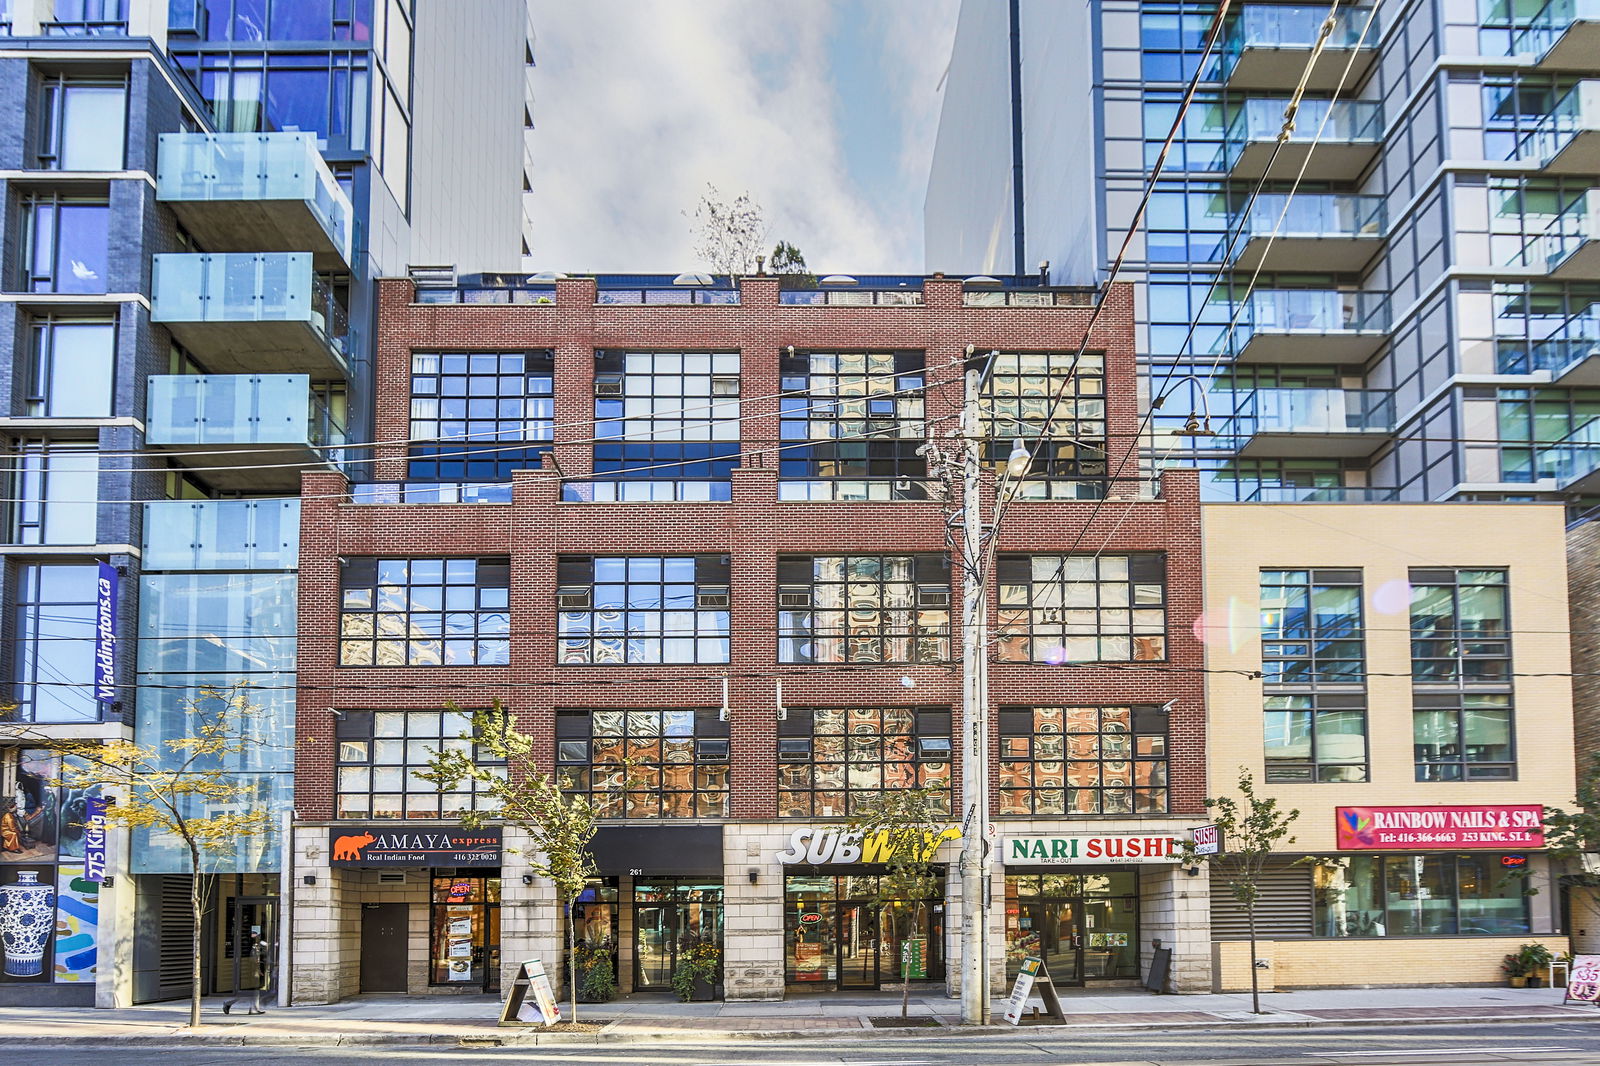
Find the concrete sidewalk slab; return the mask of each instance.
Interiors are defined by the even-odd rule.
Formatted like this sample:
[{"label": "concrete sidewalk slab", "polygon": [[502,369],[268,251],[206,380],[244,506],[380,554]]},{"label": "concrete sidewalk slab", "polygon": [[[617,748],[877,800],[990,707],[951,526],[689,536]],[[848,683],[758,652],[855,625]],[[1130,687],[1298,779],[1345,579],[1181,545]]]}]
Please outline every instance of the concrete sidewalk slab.
[{"label": "concrete sidewalk slab", "polygon": [[[520,1044],[574,1044],[643,1041],[689,1043],[780,1038],[835,1039],[868,1030],[879,1036],[972,1035],[1016,1031],[1007,1026],[960,1027],[957,1002],[943,995],[918,994],[909,998],[912,1016],[939,1020],[939,1027],[875,1028],[871,1019],[898,1017],[901,996],[887,991],[878,995],[808,996],[775,1003],[680,1003],[667,997],[631,996],[606,1004],[580,1004],[579,1020],[605,1026],[596,1034],[552,1034],[536,1028],[498,1028],[500,999],[490,996],[365,996],[330,1005],[270,1009],[265,1015],[221,1014],[221,999],[208,999],[204,1005],[205,1025],[198,1031],[186,1029],[187,1002],[151,1004],[121,1010],[0,1008],[0,1045],[310,1045],[329,1046],[481,1043]],[[1181,1030],[1187,1028],[1243,1028],[1568,1020],[1580,1022],[1600,1021],[1600,1011],[1591,1006],[1561,1005],[1561,989],[1457,988],[1315,990],[1262,994],[1263,1015],[1251,1014],[1248,994],[1157,996],[1137,990],[1103,990],[1065,995],[1066,1025],[1029,1025],[1031,1031]]]}]

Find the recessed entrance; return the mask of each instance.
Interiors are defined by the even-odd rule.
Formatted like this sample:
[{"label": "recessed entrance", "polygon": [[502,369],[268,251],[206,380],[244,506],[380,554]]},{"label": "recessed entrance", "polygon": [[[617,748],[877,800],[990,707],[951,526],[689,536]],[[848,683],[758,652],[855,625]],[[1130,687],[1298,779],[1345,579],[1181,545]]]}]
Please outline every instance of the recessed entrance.
[{"label": "recessed entrance", "polygon": [[707,943],[719,949],[722,944],[723,909],[721,881],[683,878],[639,878],[633,888],[634,985],[635,991],[670,991],[680,954],[697,944]]},{"label": "recessed entrance", "polygon": [[407,992],[408,905],[403,903],[369,903],[362,906],[360,991],[364,993]]}]

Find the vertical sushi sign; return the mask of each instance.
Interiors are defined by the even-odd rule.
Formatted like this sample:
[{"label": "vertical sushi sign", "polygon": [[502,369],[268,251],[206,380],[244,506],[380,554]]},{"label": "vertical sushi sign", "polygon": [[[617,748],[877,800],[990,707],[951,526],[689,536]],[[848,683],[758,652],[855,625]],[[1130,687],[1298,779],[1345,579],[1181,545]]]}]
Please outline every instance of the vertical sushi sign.
[{"label": "vertical sushi sign", "polygon": [[119,575],[116,567],[101,561],[98,570],[95,634],[94,681],[95,698],[106,710],[117,700],[116,675],[116,623]]}]

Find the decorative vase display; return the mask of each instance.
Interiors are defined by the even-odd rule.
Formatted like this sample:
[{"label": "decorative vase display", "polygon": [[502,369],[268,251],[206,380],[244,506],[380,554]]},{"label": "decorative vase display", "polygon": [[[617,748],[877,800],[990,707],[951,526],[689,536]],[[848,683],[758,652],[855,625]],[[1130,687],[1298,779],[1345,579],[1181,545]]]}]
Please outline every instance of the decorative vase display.
[{"label": "decorative vase display", "polygon": [[55,925],[55,891],[50,885],[39,883],[37,872],[19,870],[17,882],[0,886],[0,942],[4,955],[4,975],[12,977],[37,977],[43,974],[44,950]]}]

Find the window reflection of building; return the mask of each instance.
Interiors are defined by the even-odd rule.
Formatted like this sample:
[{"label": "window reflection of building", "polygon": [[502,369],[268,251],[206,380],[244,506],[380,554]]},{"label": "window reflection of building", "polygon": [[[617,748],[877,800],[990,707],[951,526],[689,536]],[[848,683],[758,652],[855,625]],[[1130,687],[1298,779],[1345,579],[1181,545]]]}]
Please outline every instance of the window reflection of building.
[{"label": "window reflection of building", "polygon": [[501,878],[472,872],[457,874],[434,871],[430,900],[430,960],[429,983],[433,985],[476,985],[491,990],[498,989],[500,964],[499,914],[501,893]]},{"label": "window reflection of building", "polygon": [[858,812],[862,804],[880,796],[885,791],[922,787],[938,790],[937,802],[948,812],[951,780],[951,715],[947,708],[789,708],[787,718],[779,724],[779,812],[782,817],[844,817]]},{"label": "window reflection of building", "polygon": [[1137,979],[1139,975],[1139,872],[1132,869],[1078,874],[1008,874],[1006,881],[1006,960],[1008,977],[1015,977],[1025,957],[1041,957],[1054,981],[1068,984],[1100,979]]},{"label": "window reflection of building", "polygon": [[1165,558],[1157,554],[1085,556],[1001,556],[998,560],[999,608],[996,630],[997,657],[1002,661],[1033,662],[1145,661],[1165,659]]},{"label": "window reflection of building", "polygon": [[1408,855],[1358,855],[1342,857],[1338,864],[1315,867],[1316,905],[1315,935],[1332,937],[1413,936],[1500,936],[1525,934],[1531,931],[1529,907],[1521,882],[1507,876],[1499,854],[1469,853]]},{"label": "window reflection of building", "polygon": [[1167,714],[1158,706],[1115,707],[1002,707],[1000,713],[1000,814],[1061,814],[1164,813],[1167,808]]},{"label": "window reflection of building", "polygon": [[563,791],[589,795],[602,817],[725,817],[728,812],[729,780],[729,727],[715,709],[560,711],[557,717],[557,777]]}]

